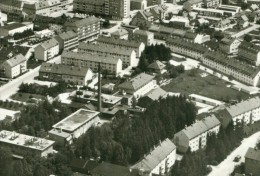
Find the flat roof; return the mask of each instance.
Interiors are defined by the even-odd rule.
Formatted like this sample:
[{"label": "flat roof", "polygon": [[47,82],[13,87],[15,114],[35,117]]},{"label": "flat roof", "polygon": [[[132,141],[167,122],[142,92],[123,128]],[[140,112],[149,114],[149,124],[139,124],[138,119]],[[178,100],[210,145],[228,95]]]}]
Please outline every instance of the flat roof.
[{"label": "flat roof", "polygon": [[192,97],[207,101],[220,105],[225,104],[224,102],[220,101],[214,99],[199,95],[195,94],[191,94],[188,96]]},{"label": "flat roof", "polygon": [[0,108],[0,121],[5,119],[7,115],[8,116],[13,116],[18,113],[20,113],[20,111],[15,111],[2,108]]},{"label": "flat roof", "polygon": [[87,110],[85,109],[80,109],[78,110],[67,117],[61,121],[51,127],[56,128],[64,130],[71,132],[75,131],[78,128],[92,119],[98,115],[99,115],[99,112]]},{"label": "flat roof", "polygon": [[11,144],[13,145],[20,146],[37,150],[42,151],[51,146],[56,142],[42,138],[40,138],[32,136],[22,134],[10,131],[4,130],[3,129],[0,133],[0,142],[5,143]]}]

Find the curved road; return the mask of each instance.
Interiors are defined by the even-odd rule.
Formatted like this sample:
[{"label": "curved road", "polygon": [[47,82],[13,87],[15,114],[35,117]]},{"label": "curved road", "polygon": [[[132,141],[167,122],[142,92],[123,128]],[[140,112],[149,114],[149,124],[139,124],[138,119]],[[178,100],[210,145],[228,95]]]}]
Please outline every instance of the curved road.
[{"label": "curved road", "polygon": [[[9,82],[1,87],[0,88],[0,98],[1,100],[5,100],[18,91],[19,86],[23,83],[25,83],[31,81],[36,77],[39,75],[40,66],[37,67],[29,71],[23,75]],[[54,58],[51,60],[47,62],[51,63],[60,63],[60,56],[58,56]]]},{"label": "curved road", "polygon": [[[239,147],[234,150],[228,157],[217,166],[212,166],[212,172],[207,175],[210,176],[229,176],[233,171],[235,166],[240,164],[240,163],[245,161],[245,159],[244,157],[249,147],[255,148],[257,142],[260,138],[260,132],[257,132],[249,137],[244,139]],[[241,160],[238,162],[233,162],[234,158],[238,155],[242,156],[241,157]]]}]

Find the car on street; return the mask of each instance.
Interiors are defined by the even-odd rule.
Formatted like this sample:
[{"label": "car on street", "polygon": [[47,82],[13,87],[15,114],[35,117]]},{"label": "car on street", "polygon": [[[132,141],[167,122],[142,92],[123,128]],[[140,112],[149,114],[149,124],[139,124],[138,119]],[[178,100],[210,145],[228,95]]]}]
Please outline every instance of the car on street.
[{"label": "car on street", "polygon": [[239,162],[241,158],[240,154],[239,156],[238,154],[234,159],[233,161],[235,162]]}]

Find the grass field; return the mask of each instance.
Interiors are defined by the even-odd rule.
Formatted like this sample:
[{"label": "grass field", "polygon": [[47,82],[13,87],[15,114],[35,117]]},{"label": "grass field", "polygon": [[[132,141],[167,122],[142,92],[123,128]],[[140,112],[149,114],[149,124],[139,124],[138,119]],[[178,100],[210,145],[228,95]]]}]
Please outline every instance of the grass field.
[{"label": "grass field", "polygon": [[249,95],[243,92],[240,92],[231,88],[227,87],[231,83],[226,82],[223,80],[212,75],[209,75],[205,77],[201,77],[201,73],[203,73],[203,72],[199,70],[193,71],[195,70],[189,70],[179,76],[171,81],[170,83],[162,87],[164,89],[167,91],[175,92],[179,92],[183,94],[188,95],[193,93],[197,94],[218,100],[227,102],[231,100],[238,100],[245,99],[249,98]]},{"label": "grass field", "polygon": [[12,94],[11,99],[23,102],[30,102],[33,98],[38,99],[43,99],[46,97],[41,95],[36,94],[24,93],[17,93],[13,95]]}]

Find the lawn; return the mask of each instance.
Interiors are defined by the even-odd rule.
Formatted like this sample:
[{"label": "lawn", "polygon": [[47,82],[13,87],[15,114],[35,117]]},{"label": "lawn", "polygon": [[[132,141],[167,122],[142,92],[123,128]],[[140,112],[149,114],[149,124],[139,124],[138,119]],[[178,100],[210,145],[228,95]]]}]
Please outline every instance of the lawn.
[{"label": "lawn", "polygon": [[22,93],[17,93],[11,96],[11,99],[23,102],[33,102],[33,99],[42,99],[42,100],[46,97],[38,94]]},{"label": "lawn", "polygon": [[185,72],[174,79],[168,84],[162,87],[164,90],[174,92],[179,92],[183,94],[188,95],[193,93],[197,94],[218,100],[227,102],[231,100],[238,100],[245,99],[249,98],[249,95],[243,92],[240,92],[226,86],[231,84],[223,80],[212,75],[209,75],[205,77],[201,77],[201,73],[204,73],[201,71],[196,69],[196,71],[192,70],[185,71]]}]

